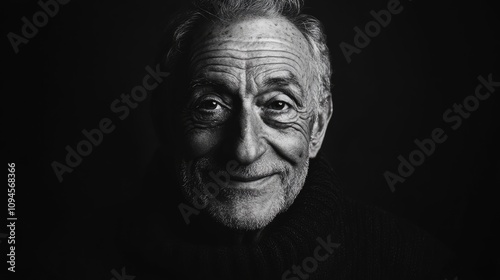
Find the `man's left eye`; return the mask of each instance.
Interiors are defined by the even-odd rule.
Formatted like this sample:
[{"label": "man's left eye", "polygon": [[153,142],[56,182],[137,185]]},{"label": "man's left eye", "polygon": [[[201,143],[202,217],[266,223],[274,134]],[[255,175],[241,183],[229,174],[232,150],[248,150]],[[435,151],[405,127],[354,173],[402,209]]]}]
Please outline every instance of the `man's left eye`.
[{"label": "man's left eye", "polygon": [[272,110],[281,111],[286,110],[290,108],[290,106],[287,102],[281,101],[272,101],[268,106],[268,108]]}]

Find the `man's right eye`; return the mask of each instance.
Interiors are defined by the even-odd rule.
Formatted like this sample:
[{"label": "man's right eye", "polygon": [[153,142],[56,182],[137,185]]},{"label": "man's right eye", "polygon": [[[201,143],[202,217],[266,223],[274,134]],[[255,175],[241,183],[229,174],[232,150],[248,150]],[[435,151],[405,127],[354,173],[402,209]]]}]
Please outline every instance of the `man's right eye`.
[{"label": "man's right eye", "polygon": [[213,124],[220,124],[224,122],[229,118],[231,111],[229,105],[217,97],[213,96],[205,97],[200,99],[195,103],[192,111],[192,115],[193,119],[201,123],[205,122],[209,122]]},{"label": "man's right eye", "polygon": [[230,116],[232,111],[231,104],[231,100],[226,100],[221,95],[208,93],[200,96],[193,95],[194,100],[189,103],[186,112],[189,112],[190,118],[195,122],[202,124],[219,125],[227,121]]},{"label": "man's right eye", "polygon": [[214,100],[204,100],[198,104],[196,108],[198,109],[205,110],[216,110],[221,108],[221,104],[218,102]]}]

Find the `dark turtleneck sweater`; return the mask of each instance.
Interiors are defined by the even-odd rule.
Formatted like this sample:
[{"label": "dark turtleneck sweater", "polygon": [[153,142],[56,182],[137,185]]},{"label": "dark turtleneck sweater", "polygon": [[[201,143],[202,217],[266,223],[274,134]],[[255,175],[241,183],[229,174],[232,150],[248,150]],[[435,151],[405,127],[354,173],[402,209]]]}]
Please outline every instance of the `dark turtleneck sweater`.
[{"label": "dark turtleneck sweater", "polygon": [[53,265],[54,279],[133,279],[139,280],[170,279],[394,279],[443,279],[442,270],[448,255],[441,245],[420,229],[381,210],[361,205],[342,196],[337,178],[327,161],[321,156],[311,161],[306,183],[292,206],[285,212],[280,214],[265,228],[252,231],[232,230],[216,223],[201,211],[199,215],[191,216],[189,225],[185,223],[178,207],[183,200],[170,165],[157,161],[144,183],[142,195],[103,215],[68,231],[55,254],[59,261]]}]

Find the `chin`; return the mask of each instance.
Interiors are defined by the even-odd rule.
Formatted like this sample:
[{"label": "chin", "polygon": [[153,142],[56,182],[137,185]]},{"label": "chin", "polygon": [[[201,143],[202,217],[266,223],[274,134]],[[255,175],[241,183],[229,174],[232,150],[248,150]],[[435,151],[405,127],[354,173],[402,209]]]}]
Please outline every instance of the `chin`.
[{"label": "chin", "polygon": [[266,226],[281,212],[286,208],[286,200],[283,192],[269,192],[258,196],[237,190],[223,190],[223,194],[208,203],[207,210],[211,217],[221,224],[232,229],[245,230],[253,230],[262,228]]},{"label": "chin", "polygon": [[214,197],[206,195],[197,196],[196,193],[202,193],[203,187],[210,183],[203,174],[203,167],[207,162],[202,160],[198,163],[196,162],[192,165],[181,163],[181,184],[182,192],[187,200],[192,203],[196,200],[207,206],[202,210],[207,212],[212,219],[225,226],[232,229],[245,230],[254,230],[262,228],[268,225],[278,214],[287,210],[292,204],[304,185],[309,165],[308,159],[295,168],[284,168],[282,173],[257,188],[228,183],[230,184],[226,187],[219,188],[219,193]]}]

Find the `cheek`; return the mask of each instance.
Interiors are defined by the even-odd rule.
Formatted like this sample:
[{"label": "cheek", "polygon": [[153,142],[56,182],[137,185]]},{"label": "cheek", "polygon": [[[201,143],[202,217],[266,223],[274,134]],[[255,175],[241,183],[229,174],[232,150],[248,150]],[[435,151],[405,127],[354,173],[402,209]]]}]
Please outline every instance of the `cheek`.
[{"label": "cheek", "polygon": [[221,134],[220,129],[195,129],[185,134],[184,141],[184,149],[187,153],[187,156],[191,158],[198,158],[203,156],[211,151],[218,145],[221,138]]},{"label": "cheek", "polygon": [[282,131],[274,131],[269,133],[269,142],[274,148],[278,152],[290,162],[295,164],[300,163],[308,159],[309,144],[308,133],[308,127],[305,122],[304,125],[301,126],[295,123],[294,126]]}]

